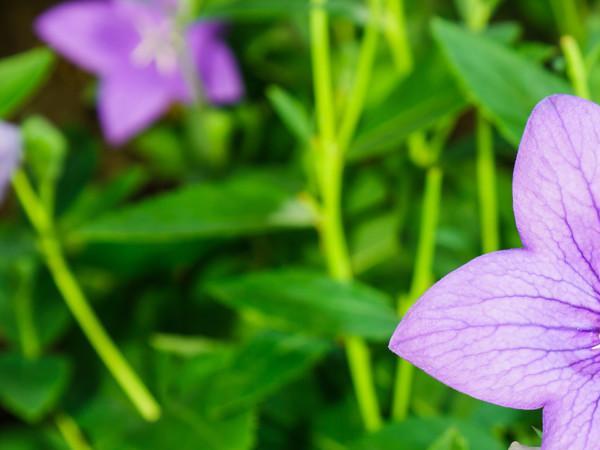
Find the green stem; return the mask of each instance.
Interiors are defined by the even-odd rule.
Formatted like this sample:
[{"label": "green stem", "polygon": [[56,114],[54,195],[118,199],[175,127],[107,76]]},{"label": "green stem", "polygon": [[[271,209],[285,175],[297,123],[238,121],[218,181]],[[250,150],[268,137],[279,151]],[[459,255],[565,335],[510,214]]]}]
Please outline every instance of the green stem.
[{"label": "green stem", "polygon": [[372,76],[372,72],[378,46],[379,36],[380,8],[381,4],[380,0],[368,0],[371,17],[365,31],[365,35],[362,42],[357,67],[356,75],[352,91],[349,96],[349,101],[341,124],[338,138],[338,142],[342,152],[346,151],[354,134],[361,115],[363,110]]},{"label": "green stem", "polygon": [[392,52],[392,56],[397,70],[400,76],[404,76],[410,73],[413,67],[413,58],[408,37],[405,13],[404,0],[387,0],[387,20],[385,30],[385,34]]},{"label": "green stem", "polygon": [[[415,268],[409,294],[399,302],[399,312],[402,317],[416,299],[430,286],[432,279],[432,269],[435,252],[436,231],[438,222],[442,188],[443,172],[441,168],[435,166],[428,169],[426,175],[422,209],[421,216],[420,233],[415,260]],[[414,368],[410,363],[404,360],[400,360],[396,376],[393,402],[392,407],[392,416],[394,420],[401,421],[406,418],[409,410]]]},{"label": "green stem", "polygon": [[550,0],[551,6],[561,34],[574,36],[579,42],[582,42],[584,38],[585,29],[582,25],[577,0]]},{"label": "green stem", "polygon": [[[317,161],[321,194],[323,203],[320,232],[329,271],[332,277],[340,281],[350,281],[353,276],[342,221],[341,201],[344,161],[344,154],[336,135],[336,118],[333,97],[330,60],[329,23],[328,15],[324,7],[327,0],[314,0],[310,15],[311,47],[317,122],[319,132]],[[373,379],[368,345],[360,337],[348,337],[345,341],[347,357],[361,415],[366,429],[373,430],[380,428],[382,422]]]},{"label": "green stem", "polygon": [[65,301],[86,336],[115,379],[137,408],[140,413],[146,420],[154,421],[160,417],[160,407],[112,341],[89,305],[77,281],[69,268],[56,235],[51,218],[47,215],[35,193],[25,173],[20,169],[13,177],[13,186],[22,205],[38,234],[42,253],[55,282]]},{"label": "green stem", "polygon": [[563,36],[560,41],[561,48],[566,60],[566,66],[569,77],[576,94],[580,97],[590,99],[591,97],[589,88],[587,71],[581,50],[576,40],[571,36]]},{"label": "green stem", "polygon": [[77,424],[72,417],[64,413],[60,413],[55,416],[55,423],[57,428],[68,446],[70,450],[92,450],[92,449],[86,440]]},{"label": "green stem", "polygon": [[477,116],[476,136],[477,142],[477,169],[478,189],[480,209],[480,221],[482,245],[482,249],[484,253],[488,253],[498,250],[499,244],[498,212],[496,186],[496,176],[495,161],[493,143],[493,134],[491,124],[478,111]]}]

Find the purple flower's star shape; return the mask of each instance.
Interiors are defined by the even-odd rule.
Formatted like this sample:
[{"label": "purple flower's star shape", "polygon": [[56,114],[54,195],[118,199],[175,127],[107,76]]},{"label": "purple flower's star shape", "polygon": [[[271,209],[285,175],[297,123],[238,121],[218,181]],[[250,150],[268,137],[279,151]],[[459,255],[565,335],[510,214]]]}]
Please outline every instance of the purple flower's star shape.
[{"label": "purple flower's star shape", "polygon": [[0,121],[0,202],[4,197],[5,193],[14,172],[20,164],[22,153],[22,140],[21,133],[18,127],[5,122]]},{"label": "purple flower's star shape", "polygon": [[137,0],[80,0],[61,4],[51,9],[37,19],[36,28],[38,35],[54,49],[81,67],[94,73],[100,78],[99,97],[99,115],[107,140],[116,145],[122,144],[150,125],[166,111],[173,102],[193,102],[193,85],[198,80],[192,80],[184,73],[198,73],[203,94],[212,104],[228,104],[240,100],[245,91],[234,55],[223,40],[224,27],[222,23],[205,21],[193,24],[184,31],[179,31],[172,9],[167,7],[164,0],[141,1]]},{"label": "purple flower's star shape", "polygon": [[544,408],[543,441],[542,450],[596,450],[600,449],[600,105],[571,96],[560,95],[547,98],[537,106],[530,117],[519,148],[513,179],[513,199],[516,221],[524,248],[497,252],[481,256],[448,275],[430,289],[405,316],[392,337],[390,348],[400,356],[452,387],[482,400],[513,408],[526,409]]}]

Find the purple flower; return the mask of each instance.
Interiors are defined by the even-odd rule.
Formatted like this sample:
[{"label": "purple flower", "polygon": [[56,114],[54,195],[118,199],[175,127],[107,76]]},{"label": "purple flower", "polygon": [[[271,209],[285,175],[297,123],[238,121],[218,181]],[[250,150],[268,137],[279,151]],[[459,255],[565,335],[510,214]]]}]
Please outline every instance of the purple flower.
[{"label": "purple flower", "polygon": [[123,143],[158,119],[173,102],[193,102],[194,81],[184,75],[188,72],[199,74],[203,94],[212,104],[228,104],[240,100],[244,90],[237,64],[233,54],[222,38],[225,26],[217,22],[200,22],[192,25],[183,32],[179,31],[174,16],[163,0],[144,2],[132,0],[83,0],[62,4],[46,12],[37,20],[36,29],[41,38],[56,50],[80,66],[94,73],[100,78],[99,99],[99,113],[104,132],[110,142],[116,145]]},{"label": "purple flower", "polygon": [[389,347],[397,354],[452,387],[482,400],[513,408],[526,409],[544,408],[543,450],[597,450],[600,442],[600,106],[572,96],[561,95],[547,98],[536,107],[529,120],[521,143],[514,172],[513,193],[515,217],[524,248],[497,252],[481,256],[446,276],[429,290],[407,314],[394,334]]},{"label": "purple flower", "polygon": [[0,201],[4,198],[7,186],[9,185],[13,173],[20,163],[22,154],[22,140],[19,128],[10,124],[0,121]]}]

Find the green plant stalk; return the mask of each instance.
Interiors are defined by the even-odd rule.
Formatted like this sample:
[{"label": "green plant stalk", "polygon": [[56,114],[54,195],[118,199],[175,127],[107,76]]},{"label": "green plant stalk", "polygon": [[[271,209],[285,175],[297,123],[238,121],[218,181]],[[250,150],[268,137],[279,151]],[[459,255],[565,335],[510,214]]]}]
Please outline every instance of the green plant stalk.
[{"label": "green plant stalk", "polygon": [[410,46],[406,24],[405,9],[404,0],[387,0],[387,20],[385,28],[385,35],[388,41],[396,68],[401,77],[410,73],[413,68],[413,58]]},{"label": "green plant stalk", "polygon": [[[342,221],[341,201],[344,155],[336,137],[336,116],[333,98],[330,60],[329,25],[328,15],[324,7],[327,0],[314,0],[310,14],[311,47],[317,122],[319,133],[317,145],[317,167],[323,205],[320,232],[329,271],[332,277],[340,281],[350,281],[353,276]],[[347,337],[345,341],[345,347],[355,391],[363,423],[367,430],[375,430],[380,428],[382,422],[375,389],[368,346],[360,337]]]},{"label": "green plant stalk", "polygon": [[565,57],[567,73],[577,96],[587,99],[591,98],[588,81],[588,76],[586,66],[579,46],[576,40],[571,36],[563,36],[560,40],[561,48]]},{"label": "green plant stalk", "polygon": [[499,249],[499,235],[496,178],[496,174],[493,141],[493,134],[491,125],[481,113],[477,111],[476,126],[477,156],[476,164],[477,168],[478,192],[480,209],[480,221],[482,245],[483,253],[489,253]]},{"label": "green plant stalk", "polygon": [[[415,260],[415,266],[409,294],[399,302],[399,312],[402,317],[416,299],[430,286],[432,279],[432,269],[435,253],[435,244],[442,190],[443,172],[437,165],[427,169],[420,225],[421,232],[419,238]],[[392,418],[397,421],[402,421],[407,417],[410,405],[410,401],[414,368],[408,361],[399,360],[394,387],[394,395],[392,405]]]},{"label": "green plant stalk", "polygon": [[550,0],[551,7],[553,11],[560,33],[564,35],[572,35],[578,42],[582,42],[584,38],[585,28],[582,23],[577,3],[577,0]]},{"label": "green plant stalk", "polygon": [[338,138],[338,142],[342,152],[345,153],[355,133],[357,125],[362,114],[372,76],[373,67],[377,53],[379,38],[379,25],[381,18],[381,0],[368,0],[368,3],[371,16],[370,20],[366,28],[364,37],[362,42],[358,61],[356,74],[352,90],[349,96],[349,102],[346,108],[340,127]]},{"label": "green plant stalk", "polygon": [[64,413],[58,413],[54,419],[57,428],[68,446],[70,450],[92,450],[91,446],[87,442],[80,429],[72,417]]},{"label": "green plant stalk", "polygon": [[69,268],[54,230],[54,226],[50,217],[44,209],[23,170],[18,170],[13,177],[13,185],[20,202],[37,232],[40,242],[40,249],[52,276],[67,305],[91,344],[113,376],[144,418],[149,421],[157,421],[161,413],[160,407],[156,401],[112,341],[89,305],[77,281]]}]

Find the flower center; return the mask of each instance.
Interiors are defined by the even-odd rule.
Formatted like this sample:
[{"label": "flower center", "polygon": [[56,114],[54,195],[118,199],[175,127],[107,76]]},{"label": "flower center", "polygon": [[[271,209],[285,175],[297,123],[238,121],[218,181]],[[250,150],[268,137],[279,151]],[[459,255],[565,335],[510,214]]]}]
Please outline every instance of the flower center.
[{"label": "flower center", "polygon": [[182,38],[171,19],[162,19],[161,21],[147,20],[140,21],[135,25],[140,36],[140,42],[133,51],[131,55],[131,60],[133,64],[139,67],[146,67],[155,63],[158,72],[164,75],[171,75],[177,70],[179,62],[179,50],[182,44]]}]

